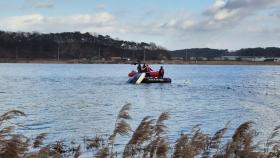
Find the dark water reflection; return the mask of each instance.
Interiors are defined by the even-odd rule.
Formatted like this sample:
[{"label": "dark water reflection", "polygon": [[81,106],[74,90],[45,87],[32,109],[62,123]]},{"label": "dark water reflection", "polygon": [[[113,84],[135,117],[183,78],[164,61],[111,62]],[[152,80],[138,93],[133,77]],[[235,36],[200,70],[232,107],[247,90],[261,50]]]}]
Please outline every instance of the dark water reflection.
[{"label": "dark water reflection", "polygon": [[[162,112],[170,112],[171,118],[167,123],[170,131],[169,136],[172,142],[181,131],[189,131],[195,124],[201,124],[204,131],[211,133],[224,126],[230,120],[230,127],[234,128],[244,121],[252,120],[256,122],[256,127],[264,136],[275,126],[280,124],[279,118],[280,114],[280,67],[274,66],[225,66],[165,65],[166,75],[173,79],[172,84],[147,84],[135,85],[127,84],[127,73],[136,67],[129,65],[67,65],[61,64],[57,65],[31,64],[0,64],[0,113],[13,109],[23,110],[29,117],[19,120],[28,127],[20,129],[27,134],[33,136],[41,132],[49,133],[47,142],[62,139],[81,140],[83,136],[93,136],[95,132],[102,133],[111,133],[117,112],[124,103],[132,103],[132,125],[134,129],[145,115],[157,116]],[[160,65],[152,65],[153,68],[158,69]]]}]

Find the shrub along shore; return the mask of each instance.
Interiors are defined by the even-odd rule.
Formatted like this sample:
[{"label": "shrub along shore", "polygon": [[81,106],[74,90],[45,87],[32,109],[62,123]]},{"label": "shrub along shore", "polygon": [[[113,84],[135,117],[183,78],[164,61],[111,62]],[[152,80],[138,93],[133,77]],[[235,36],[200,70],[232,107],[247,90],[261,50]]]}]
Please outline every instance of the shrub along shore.
[{"label": "shrub along shore", "polygon": [[[109,136],[99,136],[97,135],[92,138],[84,138],[84,144],[77,144],[72,142],[68,145],[59,140],[51,144],[44,144],[44,140],[47,136],[46,132],[39,134],[34,138],[27,137],[23,134],[15,134],[14,129],[22,126],[12,122],[15,118],[27,116],[23,112],[15,110],[4,113],[0,117],[0,158],[17,158],[21,157],[25,158],[72,157],[77,158],[82,156],[86,153],[98,158],[121,157],[127,158],[136,157],[165,158],[169,157],[176,158],[188,158],[201,157],[206,158],[210,157],[217,158],[278,158],[280,155],[280,147],[279,138],[280,126],[275,127],[274,129],[264,142],[260,144],[254,142],[258,135],[257,131],[253,128],[254,123],[250,121],[242,123],[235,131],[231,137],[226,140],[224,136],[228,129],[228,125],[218,130],[213,135],[204,133],[199,125],[192,128],[191,133],[181,133],[174,144],[168,142],[168,128],[164,122],[169,119],[169,114],[164,112],[157,118],[147,116],[141,121],[136,129],[131,129],[129,122],[131,118],[129,112],[130,108],[130,104],[126,104],[121,108],[116,117],[115,125],[112,132]],[[130,138],[120,153],[118,144],[118,138],[124,136]]]}]

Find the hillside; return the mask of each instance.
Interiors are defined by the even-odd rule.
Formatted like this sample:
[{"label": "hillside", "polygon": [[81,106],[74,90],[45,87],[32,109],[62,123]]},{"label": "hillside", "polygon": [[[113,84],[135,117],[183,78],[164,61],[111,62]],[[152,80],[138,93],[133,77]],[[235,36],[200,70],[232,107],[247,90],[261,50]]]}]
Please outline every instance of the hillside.
[{"label": "hillside", "polygon": [[192,49],[185,49],[172,51],[170,52],[170,56],[173,58],[179,58],[188,59],[188,60],[192,57],[200,57],[211,58],[220,57],[228,53],[228,50],[222,50],[206,48],[194,48]]},{"label": "hillside", "polygon": [[95,35],[88,33],[72,32],[54,33],[44,34],[36,32],[31,33],[25,32],[8,32],[0,31],[0,58],[9,59],[61,59],[59,60],[68,59],[98,59],[109,60],[113,57],[129,58],[134,60],[140,60],[144,59],[144,53],[146,60],[158,60],[164,58],[169,58],[168,51],[163,48],[152,43],[139,43],[114,39],[109,36]]},{"label": "hillside", "polygon": [[151,60],[186,59],[196,58],[194,59],[205,58],[208,60],[214,60],[215,58],[219,58],[223,56],[242,56],[269,57],[280,57],[280,48],[275,47],[261,48],[245,48],[234,51],[229,51],[226,49],[220,49],[200,48],[184,49],[172,51],[167,50],[164,48],[153,43],[143,43],[145,42],[138,43],[130,41],[126,41],[117,39],[114,39],[107,35],[106,36],[87,33],[74,32],[52,33],[45,34],[36,32],[28,33],[30,32],[10,32],[0,31],[0,59],[17,60],[25,59],[30,60],[38,59],[55,60],[84,59],[93,61],[96,60],[106,60],[108,61],[113,60],[130,59],[134,61],[139,60]]},{"label": "hillside", "polygon": [[172,51],[170,52],[170,56],[173,58],[186,58],[190,59],[191,57],[200,58],[198,57],[203,57],[209,59],[211,59],[224,56],[238,56],[243,57],[247,56],[256,57],[280,57],[280,48],[274,47],[269,47],[267,48],[245,48],[238,50],[233,51],[229,51],[226,49],[219,49],[201,48],[185,49]]}]

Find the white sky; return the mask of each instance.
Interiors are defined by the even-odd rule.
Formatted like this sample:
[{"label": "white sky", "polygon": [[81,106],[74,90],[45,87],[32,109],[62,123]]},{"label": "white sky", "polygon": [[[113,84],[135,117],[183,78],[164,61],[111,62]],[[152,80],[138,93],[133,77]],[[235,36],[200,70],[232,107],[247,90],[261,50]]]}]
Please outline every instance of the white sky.
[{"label": "white sky", "polygon": [[203,47],[227,49],[233,50],[242,48],[253,47],[280,47],[280,0],[78,0],[8,0],[0,0],[0,30],[11,31],[37,31],[46,33],[51,32],[82,31],[80,32],[94,32],[104,35],[109,35],[114,38],[118,37],[120,39],[139,42],[154,42],[171,50],[189,48],[199,48]]}]

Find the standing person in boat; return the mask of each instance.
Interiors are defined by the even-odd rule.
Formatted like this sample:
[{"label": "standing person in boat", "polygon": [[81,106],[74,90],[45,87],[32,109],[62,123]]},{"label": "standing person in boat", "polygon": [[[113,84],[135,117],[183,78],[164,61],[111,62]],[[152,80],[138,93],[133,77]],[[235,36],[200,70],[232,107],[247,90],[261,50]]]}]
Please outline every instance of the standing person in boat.
[{"label": "standing person in boat", "polygon": [[159,78],[163,78],[164,74],[164,70],[162,65],[159,70]]},{"label": "standing person in boat", "polygon": [[142,68],[140,62],[137,67],[138,74],[139,73],[143,72],[142,71]]}]

